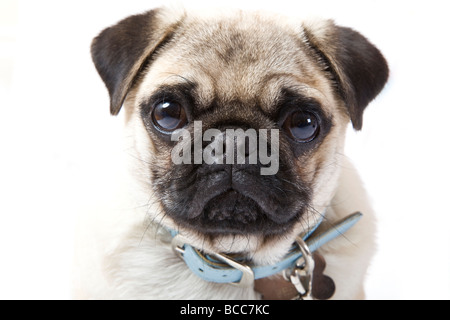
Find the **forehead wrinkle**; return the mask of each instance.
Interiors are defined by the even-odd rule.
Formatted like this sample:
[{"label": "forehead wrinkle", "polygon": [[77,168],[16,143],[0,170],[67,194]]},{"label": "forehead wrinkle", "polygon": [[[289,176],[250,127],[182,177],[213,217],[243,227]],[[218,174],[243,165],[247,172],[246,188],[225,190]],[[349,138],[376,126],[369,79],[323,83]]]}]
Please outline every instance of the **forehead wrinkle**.
[{"label": "forehead wrinkle", "polygon": [[212,103],[215,95],[213,82],[213,79],[204,72],[200,72],[198,68],[192,69],[188,72],[182,72],[178,73],[170,71],[168,67],[167,70],[158,74],[158,77],[152,81],[151,91],[145,91],[145,93],[140,95],[140,101],[145,100],[150,96],[154,94],[163,87],[168,87],[186,84],[192,86],[194,91],[194,96],[196,104],[194,107],[202,109],[204,105],[205,107]]},{"label": "forehead wrinkle", "polygon": [[202,111],[208,108],[213,102],[216,99],[218,92],[216,79],[212,76],[207,67],[200,64],[196,71],[196,78],[199,85],[196,89],[196,96],[197,100],[196,107],[198,110]]},{"label": "forehead wrinkle", "polygon": [[141,103],[157,91],[162,87],[171,86],[179,84],[188,84],[192,85],[196,83],[190,80],[185,76],[180,75],[174,72],[166,71],[157,74],[157,78],[149,77],[153,74],[149,73],[145,76],[151,80],[146,79],[146,83],[152,83],[151,87],[144,85],[142,85],[139,89],[137,103]]},{"label": "forehead wrinkle", "polygon": [[164,80],[162,84],[168,83],[173,84],[173,82],[171,81],[169,81],[169,79],[176,78],[178,79],[178,81],[174,81],[175,83],[180,82],[184,82],[188,84],[192,85],[196,84],[194,83],[196,82],[189,79],[185,76],[183,76],[179,74],[168,72],[165,73],[168,74],[167,78]]},{"label": "forehead wrinkle", "polygon": [[265,77],[260,91],[259,100],[259,104],[263,111],[269,114],[276,112],[276,107],[279,106],[279,102],[282,98],[282,93],[284,89],[289,89],[307,98],[314,98],[319,101],[325,106],[329,106],[330,102],[326,95],[314,86],[317,81],[307,81],[307,77],[302,77],[298,75],[290,73],[272,73]]}]

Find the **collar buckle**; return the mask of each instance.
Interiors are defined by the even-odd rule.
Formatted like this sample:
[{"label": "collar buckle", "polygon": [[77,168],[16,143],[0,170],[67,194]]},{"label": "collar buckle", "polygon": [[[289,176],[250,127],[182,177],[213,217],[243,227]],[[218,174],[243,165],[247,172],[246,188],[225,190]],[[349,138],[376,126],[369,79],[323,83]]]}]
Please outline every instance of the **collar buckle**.
[{"label": "collar buckle", "polygon": [[[239,281],[228,283],[234,286],[245,288],[253,287],[254,285],[255,276],[253,271],[251,267],[245,264],[236,261],[231,258],[225,254],[221,253],[210,253],[209,255],[214,258],[220,261],[233,268],[242,272],[242,276]],[[186,245],[189,245],[187,239],[179,234],[172,239],[171,245],[173,252],[183,260]],[[202,255],[202,257],[206,262],[207,258],[204,255],[197,251],[197,255]]]},{"label": "collar buckle", "polygon": [[226,255],[221,253],[213,253],[212,256],[217,259],[242,272],[242,277],[238,282],[234,282],[230,283],[231,285],[243,288],[253,287],[255,278],[253,270],[248,265],[244,264],[243,264],[232,259]]},{"label": "collar buckle", "polygon": [[177,236],[174,236],[171,242],[171,245],[172,249],[176,256],[177,256],[183,260],[183,256],[185,252],[185,245],[187,244],[186,239],[186,238],[179,234],[175,235]]}]

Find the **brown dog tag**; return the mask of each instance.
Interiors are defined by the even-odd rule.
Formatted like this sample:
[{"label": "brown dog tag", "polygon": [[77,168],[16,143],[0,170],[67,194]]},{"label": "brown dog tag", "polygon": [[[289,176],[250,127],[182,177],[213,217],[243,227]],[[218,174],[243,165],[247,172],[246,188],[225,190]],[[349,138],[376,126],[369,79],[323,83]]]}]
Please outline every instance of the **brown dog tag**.
[{"label": "brown dog tag", "polygon": [[298,296],[298,293],[295,287],[291,282],[287,281],[281,276],[273,276],[275,277],[265,278],[259,279],[255,281],[255,290],[262,294],[262,300],[291,300]]},{"label": "brown dog tag", "polygon": [[321,300],[325,300],[329,299],[334,295],[336,287],[334,282],[329,276],[323,275],[326,267],[326,262],[323,256],[316,252],[313,255],[315,266],[313,275],[312,288],[312,295],[314,299]]},{"label": "brown dog tag", "polygon": [[[280,276],[260,279],[255,281],[255,290],[262,294],[262,299],[267,300],[290,300],[299,295],[293,284]],[[334,294],[335,290],[335,286],[334,282],[330,277],[323,274],[326,267],[326,263],[324,257],[318,253],[314,253],[313,255],[315,266],[313,274],[312,289],[312,295],[315,300],[326,300],[331,298]]]}]

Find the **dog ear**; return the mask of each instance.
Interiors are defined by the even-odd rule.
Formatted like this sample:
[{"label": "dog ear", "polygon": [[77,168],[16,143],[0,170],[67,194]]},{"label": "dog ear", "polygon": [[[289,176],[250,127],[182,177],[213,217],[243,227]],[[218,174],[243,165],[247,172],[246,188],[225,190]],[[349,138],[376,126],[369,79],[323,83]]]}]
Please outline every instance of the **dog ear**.
[{"label": "dog ear", "polygon": [[107,88],[110,96],[110,111],[113,116],[118,114],[126,97],[136,80],[140,72],[144,69],[152,54],[160,47],[169,41],[179,24],[179,20],[171,23],[166,20],[160,8],[145,13],[128,17],[117,24],[102,31],[93,41],[91,47],[92,58],[96,68]]},{"label": "dog ear", "polygon": [[355,130],[362,129],[363,113],[368,104],[380,93],[387,81],[389,75],[389,71],[387,63],[380,51],[363,36],[357,32],[349,28],[336,26],[333,21],[327,20],[326,22],[303,24],[304,34],[306,42],[314,52],[317,58],[331,77],[335,84],[339,93],[346,104],[349,115]]}]

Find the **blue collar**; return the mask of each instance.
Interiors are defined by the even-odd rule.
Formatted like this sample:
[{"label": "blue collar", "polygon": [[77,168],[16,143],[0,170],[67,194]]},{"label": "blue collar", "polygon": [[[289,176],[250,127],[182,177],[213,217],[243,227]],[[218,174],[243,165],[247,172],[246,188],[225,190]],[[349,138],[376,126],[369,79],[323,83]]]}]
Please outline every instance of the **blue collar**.
[{"label": "blue collar", "polygon": [[[185,262],[192,272],[205,281],[217,283],[226,283],[243,284],[246,274],[251,274],[248,284],[254,280],[269,277],[289,268],[293,268],[298,260],[302,255],[300,248],[297,244],[293,244],[287,255],[283,259],[277,263],[272,265],[253,265],[234,257],[232,258],[222,254],[218,254],[210,255],[202,253],[197,249],[188,244],[178,232],[171,230],[173,238],[172,245],[175,251]],[[358,212],[343,219],[320,233],[315,232],[321,223],[323,219],[302,237],[312,253],[322,246],[332,240],[342,235],[357,223],[361,219],[362,214]]]}]

